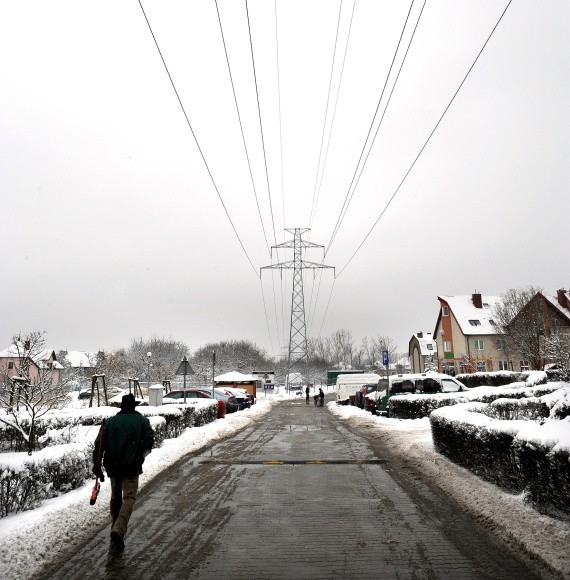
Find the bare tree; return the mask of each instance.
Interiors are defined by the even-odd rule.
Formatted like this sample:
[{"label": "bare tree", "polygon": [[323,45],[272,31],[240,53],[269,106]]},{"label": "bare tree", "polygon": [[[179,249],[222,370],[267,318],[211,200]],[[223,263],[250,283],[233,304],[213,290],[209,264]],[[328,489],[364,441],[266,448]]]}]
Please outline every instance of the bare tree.
[{"label": "bare tree", "polygon": [[533,299],[542,290],[531,286],[523,289],[510,289],[501,296],[502,300],[493,310],[493,325],[499,334],[496,344],[499,350],[503,352],[508,360],[517,353],[524,360],[528,360],[533,369],[542,369],[544,364],[543,345],[545,333],[545,324],[544,309],[540,300]]},{"label": "bare tree", "polygon": [[336,366],[347,368],[352,365],[354,350],[354,343],[351,331],[347,329],[339,329],[332,333],[332,334],[327,340],[329,347],[333,364]]},{"label": "bare tree", "polygon": [[375,360],[374,364],[377,368],[380,364],[382,351],[387,350],[390,364],[394,363],[398,357],[398,346],[394,342],[392,338],[384,335],[379,335],[371,339],[372,350],[374,355]]},{"label": "bare tree", "polygon": [[542,355],[544,359],[549,360],[559,365],[561,369],[570,370],[570,332],[557,332],[545,338],[543,348]]},{"label": "bare tree", "polygon": [[4,370],[4,388],[0,393],[0,405],[6,413],[0,415],[0,422],[17,430],[26,442],[28,454],[31,455],[36,445],[36,433],[37,421],[50,410],[65,406],[69,400],[67,380],[59,380],[59,366],[54,352],[45,349],[45,331],[32,331],[22,336],[14,337],[11,349],[13,368]]},{"label": "bare tree", "polygon": [[154,336],[149,339],[137,338],[139,339],[133,339],[127,353],[130,374],[142,380],[147,379],[149,383],[153,380],[160,381],[171,377],[176,370],[183,356],[187,355],[189,349],[184,343],[177,341],[156,336]]}]

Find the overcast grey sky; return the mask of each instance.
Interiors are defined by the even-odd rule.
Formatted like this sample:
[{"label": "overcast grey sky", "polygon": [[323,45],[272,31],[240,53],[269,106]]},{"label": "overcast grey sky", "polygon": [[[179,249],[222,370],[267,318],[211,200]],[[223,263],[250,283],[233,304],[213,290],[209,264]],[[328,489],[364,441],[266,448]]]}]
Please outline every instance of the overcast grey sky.
[{"label": "overcast grey sky", "polygon": [[[127,346],[131,338],[156,334],[186,342],[192,350],[209,341],[248,338],[276,355],[287,342],[292,274],[264,273],[262,286],[255,271],[271,262],[252,187],[214,1],[144,0],[143,5],[220,195],[255,268],[250,265],[230,225],[170,83],[138,1],[0,1],[0,162],[2,282],[0,286],[0,347],[7,347],[14,332],[45,329],[50,347],[86,350]],[[327,335],[339,328],[349,328],[356,338],[390,335],[404,351],[413,332],[433,330],[438,312],[437,294],[500,294],[509,288],[540,284],[549,293],[570,285],[568,258],[570,106],[570,2],[562,1],[514,0],[422,155],[364,245],[346,265],[400,183],[507,5],[507,1],[428,0],[378,135],[340,229],[324,261],[338,270],[326,319],[324,314],[331,292],[333,274],[325,271],[318,294],[311,273],[306,276],[305,297],[310,336]],[[261,138],[245,1],[219,0],[218,5],[258,199],[269,244],[289,239],[283,228],[312,227],[310,241],[328,245],[362,150],[410,4],[402,1],[249,0],[248,5],[263,130]],[[381,107],[381,114],[424,0],[415,0]],[[310,211],[323,174],[313,221]],[[293,257],[280,251],[281,261]]]}]

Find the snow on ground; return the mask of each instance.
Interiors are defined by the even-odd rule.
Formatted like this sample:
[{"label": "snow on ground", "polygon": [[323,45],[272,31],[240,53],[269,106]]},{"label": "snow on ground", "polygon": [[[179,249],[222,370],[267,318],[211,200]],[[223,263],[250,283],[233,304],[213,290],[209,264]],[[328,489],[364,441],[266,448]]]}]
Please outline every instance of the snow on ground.
[{"label": "snow on ground", "polygon": [[340,406],[330,402],[327,407],[335,415],[355,426],[365,427],[372,436],[376,433],[402,454],[426,479],[435,484],[447,494],[475,519],[507,545],[541,559],[547,563],[563,577],[570,578],[570,524],[542,515],[523,502],[523,495],[511,495],[454,463],[435,451],[432,440],[429,419],[401,420],[375,416],[354,406]]},{"label": "snow on ground", "polygon": [[[10,515],[0,520],[0,578],[9,578],[13,580],[30,578],[41,571],[43,567],[57,560],[58,556],[71,543],[78,545],[92,536],[108,521],[109,515],[110,486],[107,479],[103,484],[95,505],[91,506],[89,502],[94,479],[80,488],[44,502],[36,509]],[[230,436],[267,413],[275,403],[295,396],[280,393],[273,395],[261,395],[250,409],[227,415],[204,426],[187,429],[179,438],[166,440],[146,458],[140,480],[140,489],[144,488],[154,477],[187,454],[197,451],[218,439]],[[92,440],[97,436],[98,427],[92,427]]]}]

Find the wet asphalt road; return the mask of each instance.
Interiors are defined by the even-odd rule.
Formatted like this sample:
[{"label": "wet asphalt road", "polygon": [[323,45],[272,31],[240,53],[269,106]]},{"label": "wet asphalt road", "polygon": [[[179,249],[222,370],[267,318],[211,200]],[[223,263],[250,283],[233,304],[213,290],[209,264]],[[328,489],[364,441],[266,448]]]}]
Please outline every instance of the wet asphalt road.
[{"label": "wet asphalt road", "polygon": [[137,579],[232,579],[495,578],[537,578],[527,565],[514,558],[439,493],[422,483],[420,474],[410,473],[403,460],[384,447],[382,441],[349,429],[324,408],[316,408],[299,400],[280,404],[253,426],[201,453],[185,459],[156,479],[139,497],[129,527],[124,552],[109,551],[109,527],[104,529],[67,561],[44,577],[60,579],[122,578]]}]

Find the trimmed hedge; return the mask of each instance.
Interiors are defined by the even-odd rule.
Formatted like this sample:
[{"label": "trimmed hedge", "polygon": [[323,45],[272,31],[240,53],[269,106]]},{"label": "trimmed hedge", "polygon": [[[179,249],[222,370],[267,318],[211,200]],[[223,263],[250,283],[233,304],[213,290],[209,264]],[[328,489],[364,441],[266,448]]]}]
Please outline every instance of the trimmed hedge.
[{"label": "trimmed hedge", "polygon": [[477,387],[465,392],[426,394],[413,394],[397,395],[390,398],[388,405],[390,417],[400,419],[416,419],[429,416],[431,412],[439,408],[470,402],[491,403],[496,400],[502,399],[518,400],[530,397],[541,397],[558,391],[568,383],[552,383],[535,386],[530,386],[517,382],[517,386],[491,387]]},{"label": "trimmed hedge", "polygon": [[[429,416],[435,449],[456,463],[469,469],[481,477],[514,493],[524,492],[526,501],[530,502],[538,511],[557,517],[570,517],[570,436],[570,418],[559,420],[541,418],[541,422],[525,420],[501,420],[493,417],[502,412],[503,400],[496,404],[472,403],[436,410]],[[519,411],[529,407],[529,403],[521,403]],[[546,401],[539,401],[538,409],[543,412],[541,404],[548,405]],[[514,401],[506,401],[512,405]]]},{"label": "trimmed hedge", "polygon": [[0,468],[0,517],[4,517],[10,513],[31,509],[39,505],[42,500],[54,497],[83,485],[91,476],[91,449],[74,449],[68,452],[56,457],[30,459],[24,462],[22,469],[12,468]]},{"label": "trimmed hedge", "polygon": [[455,378],[464,384],[466,387],[471,388],[483,386],[502,386],[517,382],[526,382],[530,373],[526,372],[499,371],[497,372],[481,372],[466,374],[458,374]]},{"label": "trimmed hedge", "polygon": [[[12,513],[32,509],[40,504],[42,500],[50,498],[79,487],[92,477],[92,462],[93,442],[86,445],[65,445],[66,452],[59,454],[51,448],[47,457],[40,451],[31,456],[26,455],[19,468],[2,466],[2,457],[0,453],[0,518]],[[176,438],[188,427],[201,426],[216,419],[218,407],[217,400],[210,404],[197,406],[191,405],[174,404],[157,407],[138,407],[141,413],[149,417],[155,438],[155,447],[159,447],[166,438]],[[116,414],[119,409],[112,407],[102,407],[95,409],[90,409],[88,413],[71,412],[63,415],[57,420],[50,418],[44,423],[52,428],[57,424],[61,430],[80,425],[93,426],[100,425],[103,419]],[[46,441],[58,440],[56,434],[47,434]]]}]

